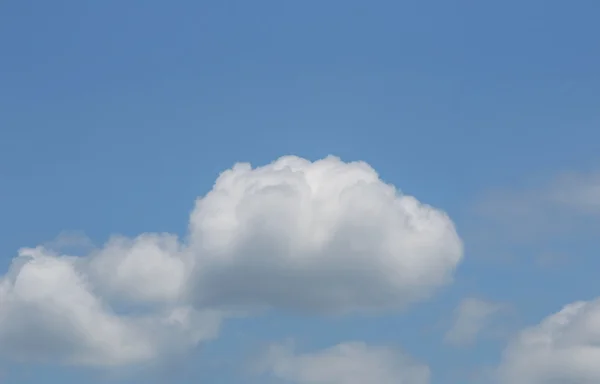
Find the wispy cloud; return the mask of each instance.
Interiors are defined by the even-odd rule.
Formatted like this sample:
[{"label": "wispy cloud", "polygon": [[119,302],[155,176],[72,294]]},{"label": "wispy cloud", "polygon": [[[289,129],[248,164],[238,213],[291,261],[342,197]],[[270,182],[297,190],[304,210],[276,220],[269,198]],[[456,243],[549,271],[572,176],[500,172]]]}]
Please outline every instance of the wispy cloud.
[{"label": "wispy cloud", "polygon": [[393,384],[404,383],[409,384],[428,384],[430,380],[430,369],[425,365],[415,361],[398,349],[382,346],[373,346],[360,342],[346,342],[326,349],[311,353],[296,354],[291,343],[273,345],[263,359],[260,371],[289,383],[300,384],[362,384],[366,383]]},{"label": "wispy cloud", "polygon": [[474,206],[474,211],[478,216],[496,224],[508,226],[505,230],[512,230],[513,235],[520,234],[527,236],[546,234],[558,231],[576,230],[583,224],[590,220],[597,221],[600,217],[600,172],[587,173],[563,172],[545,181],[534,183],[519,189],[498,189],[489,191],[480,198]]},{"label": "wispy cloud", "polygon": [[445,333],[444,341],[449,344],[462,346],[472,344],[475,342],[482,332],[489,330],[495,317],[504,313],[509,309],[508,305],[501,303],[496,303],[474,298],[465,298],[457,307],[454,312],[453,322],[451,328]]},{"label": "wispy cloud", "polygon": [[61,254],[78,255],[84,255],[90,253],[94,246],[93,242],[83,231],[62,231],[56,238],[41,245],[45,248],[50,251]]},{"label": "wispy cloud", "polygon": [[597,245],[600,239],[597,234],[600,229],[600,172],[563,172],[542,180],[535,180],[519,188],[490,189],[472,204],[467,222],[462,231],[473,253],[505,259],[510,255],[520,254],[514,250],[522,250],[526,254],[534,257],[538,265],[548,267],[582,253],[580,247],[586,247],[590,244]]}]

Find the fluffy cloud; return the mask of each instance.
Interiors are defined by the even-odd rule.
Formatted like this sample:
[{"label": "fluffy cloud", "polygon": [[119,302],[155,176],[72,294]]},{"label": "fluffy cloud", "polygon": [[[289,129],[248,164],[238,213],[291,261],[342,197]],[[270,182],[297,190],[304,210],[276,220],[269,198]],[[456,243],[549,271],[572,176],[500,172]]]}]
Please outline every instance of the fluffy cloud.
[{"label": "fluffy cloud", "polygon": [[474,298],[467,298],[462,301],[456,309],[454,314],[453,325],[447,332],[444,339],[447,343],[458,345],[470,344],[474,342],[481,331],[489,325],[493,316],[498,314],[502,311],[506,309],[505,305],[497,303],[493,303]]},{"label": "fluffy cloud", "polygon": [[193,294],[197,303],[243,305],[251,304],[316,312],[331,311],[350,311],[387,308],[399,308],[413,301],[428,297],[436,288],[450,281],[455,268],[462,258],[462,245],[451,221],[444,213],[398,192],[394,187],[381,181],[373,169],[363,162],[345,163],[332,156],[314,163],[297,157],[284,157],[269,165],[254,169],[248,164],[239,164],[219,177],[210,193],[197,201],[190,222],[191,248],[197,252],[196,285]]},{"label": "fluffy cloud", "polygon": [[451,280],[453,271],[462,258],[462,245],[451,221],[444,213],[398,192],[393,186],[383,183],[374,170],[364,163],[344,163],[333,156],[313,163],[297,157],[284,157],[269,165],[253,169],[249,164],[239,164],[220,175],[211,191],[205,196],[198,199],[190,217],[188,241],[184,243],[171,234],[144,234],[134,239],[116,238],[95,254],[89,264],[93,280],[117,298],[158,302],[181,300],[192,302],[196,307],[270,307],[319,313],[398,308],[430,296],[435,289]]},{"label": "fluffy cloud", "polygon": [[568,383],[587,384],[600,383],[600,314],[600,299],[587,302],[575,302],[564,307],[561,311],[546,318],[540,324],[524,330],[517,335],[504,352],[504,358],[498,372],[501,383],[522,384]]},{"label": "fluffy cloud", "polygon": [[87,269],[94,282],[108,295],[120,300],[134,302],[167,303],[180,300],[184,292],[193,263],[191,256],[175,235],[167,234],[154,234],[150,233],[141,235],[133,239],[117,236],[113,237],[102,249],[95,252],[87,260]]},{"label": "fluffy cloud", "polygon": [[364,162],[345,163],[332,156],[314,163],[297,157],[284,157],[266,166],[253,168],[248,164],[239,164],[221,174],[210,192],[197,200],[190,217],[189,232],[184,241],[169,233],[146,233],[131,239],[115,236],[103,247],[77,257],[54,254],[44,247],[22,251],[11,270],[2,280],[0,294],[0,346],[16,351],[11,356],[41,359],[47,357],[71,364],[114,365],[142,361],[156,357],[165,351],[189,347],[216,335],[222,312],[237,309],[272,308],[318,313],[338,313],[401,308],[412,302],[427,298],[439,287],[451,281],[454,270],[462,258],[462,244],[450,219],[442,212],[419,202],[380,180],[376,172]]},{"label": "fluffy cloud", "polygon": [[77,258],[48,254],[42,249],[23,249],[15,260],[9,272],[0,282],[0,354],[19,360],[49,361],[58,363],[99,366],[139,363],[157,357],[163,353],[176,350],[186,345],[193,345],[216,336],[220,320],[219,314],[211,311],[200,312],[188,307],[174,307],[167,311],[153,313],[149,315],[117,315],[94,293],[84,274],[78,271]]},{"label": "fluffy cloud", "polygon": [[261,370],[287,382],[298,384],[362,384],[366,383],[389,384],[427,384],[430,380],[430,372],[427,366],[414,361],[400,351],[388,347],[376,346],[369,346],[360,342],[348,342],[315,353],[295,354],[290,345],[274,345],[270,349],[262,363]]}]

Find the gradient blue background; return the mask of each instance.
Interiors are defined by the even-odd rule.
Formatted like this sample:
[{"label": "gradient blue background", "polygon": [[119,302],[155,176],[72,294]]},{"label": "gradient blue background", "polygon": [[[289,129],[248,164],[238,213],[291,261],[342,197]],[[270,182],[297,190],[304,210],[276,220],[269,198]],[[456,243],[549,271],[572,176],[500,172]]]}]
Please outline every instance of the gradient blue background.
[{"label": "gradient blue background", "polygon": [[[405,314],[375,318],[321,319],[281,315],[227,323],[220,339],[182,361],[161,367],[151,374],[160,382],[254,383],[241,370],[245,358],[267,342],[296,336],[301,346],[312,349],[351,339],[402,345],[413,356],[432,365],[434,384],[467,382],[463,373],[497,362],[503,341],[488,341],[458,352],[441,343],[445,321],[461,298],[471,295],[510,302],[517,308],[516,323],[531,324],[571,301],[590,298],[600,292],[594,273],[600,265],[590,247],[578,246],[579,256],[556,269],[542,269],[527,252],[545,247],[544,239],[513,251],[521,254],[504,263],[486,256],[485,246],[470,250],[473,201],[492,187],[516,188],[534,177],[549,177],[560,170],[594,170],[600,159],[600,1],[509,0],[496,2],[468,1],[102,1],[20,1],[0,3],[0,268],[6,269],[19,248],[49,241],[64,230],[82,230],[99,245],[114,233],[133,235],[146,231],[168,231],[183,234],[194,198],[208,191],[218,174],[239,160],[263,165],[286,153],[316,159],[332,153],[346,160],[365,160],[381,173],[382,178],[423,201],[446,210],[455,221],[467,247],[466,260],[458,272],[457,281],[431,301],[414,307]],[[148,382],[147,372],[125,378],[87,370],[3,364],[9,383]]]}]

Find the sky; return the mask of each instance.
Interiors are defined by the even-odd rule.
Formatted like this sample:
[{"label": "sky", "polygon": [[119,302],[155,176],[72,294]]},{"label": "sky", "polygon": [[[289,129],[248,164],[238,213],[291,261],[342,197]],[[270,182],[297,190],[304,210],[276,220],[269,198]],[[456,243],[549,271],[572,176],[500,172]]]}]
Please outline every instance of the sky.
[{"label": "sky", "polygon": [[32,383],[415,384],[592,384],[600,381],[600,285],[597,280],[600,219],[600,30],[598,1],[510,0],[500,2],[446,1],[128,1],[20,1],[0,3],[0,383]]}]

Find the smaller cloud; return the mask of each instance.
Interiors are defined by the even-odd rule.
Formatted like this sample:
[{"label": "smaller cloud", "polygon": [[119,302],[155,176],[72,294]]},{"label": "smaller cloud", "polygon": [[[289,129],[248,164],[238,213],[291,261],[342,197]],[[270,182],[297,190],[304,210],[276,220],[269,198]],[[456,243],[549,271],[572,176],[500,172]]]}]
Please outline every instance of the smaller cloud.
[{"label": "smaller cloud", "polygon": [[426,365],[416,362],[399,350],[383,346],[370,346],[361,342],[346,342],[317,352],[300,354],[295,353],[292,343],[274,345],[270,347],[261,364],[261,371],[286,382],[297,384],[362,384],[366,383],[389,384],[428,384],[430,380],[430,370]]},{"label": "smaller cloud", "polygon": [[494,317],[505,312],[509,307],[504,304],[490,302],[474,298],[468,298],[461,301],[455,310],[454,315],[453,323],[451,327],[446,333],[444,339],[445,342],[452,345],[462,346],[472,344],[476,341],[483,331],[488,330],[492,323]]},{"label": "smaller cloud", "polygon": [[590,301],[579,301],[564,306],[560,311],[545,318],[539,324],[524,329],[515,336],[503,353],[503,360],[497,371],[498,382],[502,384],[534,384],[557,383],[572,383],[591,384],[600,382],[600,314],[600,297]]},{"label": "smaller cloud", "polygon": [[202,341],[209,340],[217,336],[221,320],[220,313],[212,311],[199,311],[187,306],[175,306],[146,314],[118,314],[98,295],[78,267],[77,258],[52,254],[41,248],[20,250],[7,275],[0,278],[0,356],[18,361],[31,361],[69,365],[114,367],[145,362],[166,354],[194,347]]}]

